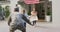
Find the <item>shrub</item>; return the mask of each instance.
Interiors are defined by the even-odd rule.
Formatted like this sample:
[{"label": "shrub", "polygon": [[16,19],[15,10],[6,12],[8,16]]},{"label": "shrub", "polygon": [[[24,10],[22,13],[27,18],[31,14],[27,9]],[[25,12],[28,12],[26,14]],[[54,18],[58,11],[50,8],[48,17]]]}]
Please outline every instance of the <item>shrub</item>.
[{"label": "shrub", "polygon": [[6,6],[5,9],[5,14],[6,12],[5,16],[6,18],[10,15],[9,6]]}]

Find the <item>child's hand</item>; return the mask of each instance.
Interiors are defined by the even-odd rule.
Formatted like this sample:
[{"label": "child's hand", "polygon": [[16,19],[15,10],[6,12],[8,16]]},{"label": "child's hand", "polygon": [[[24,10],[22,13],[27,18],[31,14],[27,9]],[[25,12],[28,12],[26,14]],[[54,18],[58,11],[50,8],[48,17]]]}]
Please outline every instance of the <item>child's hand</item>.
[{"label": "child's hand", "polygon": [[30,25],[35,26],[33,24]]},{"label": "child's hand", "polygon": [[30,20],[30,15],[29,18]]}]

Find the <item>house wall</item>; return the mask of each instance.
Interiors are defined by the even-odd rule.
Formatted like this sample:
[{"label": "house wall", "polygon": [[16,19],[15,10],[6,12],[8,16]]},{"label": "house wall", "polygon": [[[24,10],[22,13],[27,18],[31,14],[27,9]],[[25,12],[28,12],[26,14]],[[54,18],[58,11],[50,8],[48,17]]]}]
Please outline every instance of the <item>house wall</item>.
[{"label": "house wall", "polygon": [[57,25],[60,26],[60,4],[57,3],[60,3],[60,0],[52,0],[52,13],[53,17],[52,15],[53,20],[53,24],[57,26]]}]

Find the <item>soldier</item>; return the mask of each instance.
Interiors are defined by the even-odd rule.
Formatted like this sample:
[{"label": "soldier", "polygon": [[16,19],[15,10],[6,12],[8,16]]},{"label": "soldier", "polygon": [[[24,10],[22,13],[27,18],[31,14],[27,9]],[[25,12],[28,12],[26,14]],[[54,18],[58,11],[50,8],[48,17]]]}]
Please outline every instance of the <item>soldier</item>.
[{"label": "soldier", "polygon": [[9,19],[8,24],[10,27],[10,32],[13,32],[18,29],[22,31],[22,32],[26,32],[26,25],[24,25],[26,22],[31,25],[32,25],[24,14],[19,13],[18,11],[14,10],[14,13],[10,15]]}]

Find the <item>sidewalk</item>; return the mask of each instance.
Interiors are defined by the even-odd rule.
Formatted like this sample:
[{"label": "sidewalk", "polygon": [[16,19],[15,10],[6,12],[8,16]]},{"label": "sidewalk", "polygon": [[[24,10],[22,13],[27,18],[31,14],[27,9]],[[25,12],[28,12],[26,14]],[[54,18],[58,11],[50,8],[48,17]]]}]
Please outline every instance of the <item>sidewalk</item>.
[{"label": "sidewalk", "polygon": [[43,22],[36,22],[38,23],[34,26],[31,26],[27,24],[27,29],[32,32],[60,32],[60,27],[55,26],[51,23]]},{"label": "sidewalk", "polygon": [[[27,30],[25,31],[30,32],[60,32],[60,27],[54,27],[54,24],[53,27],[51,23],[42,23],[44,22],[40,23],[42,22],[36,22],[38,23],[34,26],[32,26],[28,24],[26,25],[27,27],[26,28]],[[0,23],[0,32],[9,32],[9,26],[7,25],[7,21],[3,21],[1,22]],[[20,32],[22,31],[16,30],[16,32]]]}]

